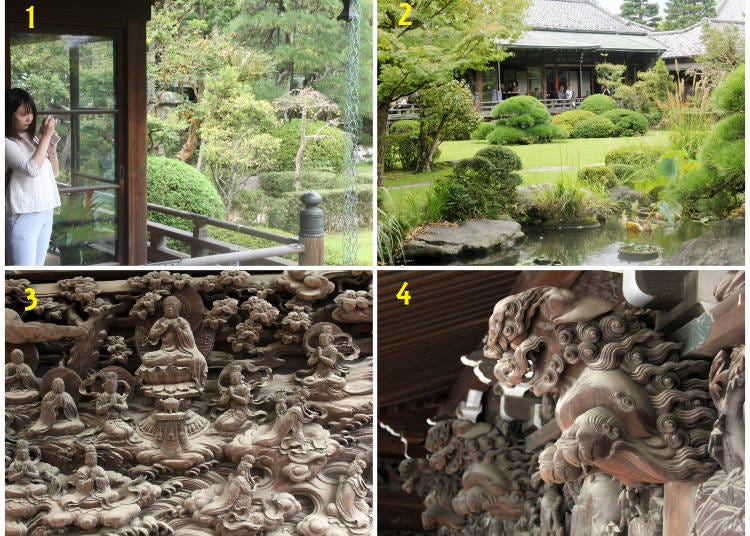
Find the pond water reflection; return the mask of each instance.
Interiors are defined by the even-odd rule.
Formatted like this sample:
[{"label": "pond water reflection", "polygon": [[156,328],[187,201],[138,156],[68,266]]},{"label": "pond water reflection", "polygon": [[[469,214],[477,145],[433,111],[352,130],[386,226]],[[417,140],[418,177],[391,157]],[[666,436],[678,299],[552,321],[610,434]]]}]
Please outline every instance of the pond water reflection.
[{"label": "pond water reflection", "polygon": [[[651,232],[628,236],[622,225],[615,220],[610,220],[599,228],[578,230],[551,230],[535,228],[523,228],[527,238],[513,250],[495,252],[484,257],[456,260],[448,264],[459,265],[501,265],[534,264],[535,260],[568,266],[582,265],[597,266],[637,266],[660,265],[677,251],[684,242],[699,237],[709,227],[690,221],[685,221],[674,227],[660,227]],[[624,260],[619,257],[618,249],[627,243],[654,245],[663,249],[660,258],[643,261]]]}]

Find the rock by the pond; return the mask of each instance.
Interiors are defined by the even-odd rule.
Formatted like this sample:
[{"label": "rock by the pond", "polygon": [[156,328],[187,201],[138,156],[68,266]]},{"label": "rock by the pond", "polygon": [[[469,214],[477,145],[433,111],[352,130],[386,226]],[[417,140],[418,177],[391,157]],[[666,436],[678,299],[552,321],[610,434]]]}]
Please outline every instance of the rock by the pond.
[{"label": "rock by the pond", "polygon": [[404,254],[407,259],[417,261],[463,257],[482,256],[490,252],[505,248],[511,248],[524,237],[520,224],[512,220],[472,220],[461,223],[456,227],[433,225],[425,228],[404,244]]},{"label": "rock by the pond", "polygon": [[679,265],[683,266],[698,265],[731,266],[745,266],[745,218],[733,218],[716,222],[700,237],[686,242],[663,264],[670,265]]}]

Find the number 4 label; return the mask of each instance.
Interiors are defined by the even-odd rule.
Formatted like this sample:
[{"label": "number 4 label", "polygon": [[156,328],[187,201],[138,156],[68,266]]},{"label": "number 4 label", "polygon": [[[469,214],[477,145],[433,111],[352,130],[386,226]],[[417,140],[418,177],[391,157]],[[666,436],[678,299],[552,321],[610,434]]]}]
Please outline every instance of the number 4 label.
[{"label": "number 4 label", "polygon": [[396,296],[397,300],[403,300],[404,305],[408,306],[410,301],[411,297],[410,293],[406,289],[408,282],[404,282]]}]

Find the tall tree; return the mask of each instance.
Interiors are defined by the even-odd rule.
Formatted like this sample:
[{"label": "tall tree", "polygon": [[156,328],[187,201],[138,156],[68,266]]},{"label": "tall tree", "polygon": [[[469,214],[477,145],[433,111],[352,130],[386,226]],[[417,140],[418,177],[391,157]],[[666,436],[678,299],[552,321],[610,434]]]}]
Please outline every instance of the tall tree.
[{"label": "tall tree", "polygon": [[[377,55],[378,89],[377,104],[378,160],[378,183],[382,184],[384,148],[388,109],[391,101],[411,94],[433,82],[446,82],[469,69],[485,69],[491,62],[502,61],[508,54],[496,41],[512,41],[518,38],[524,29],[524,14],[530,0],[507,0],[501,3],[491,0],[423,0],[407,14],[398,2],[378,2],[378,32]],[[412,24],[401,26],[400,21]]]},{"label": "tall tree", "polygon": [[649,3],[648,0],[625,0],[621,6],[620,14],[623,18],[649,26],[654,27],[660,22],[659,12],[659,7],[657,3]]},{"label": "tall tree", "polygon": [[664,23],[662,29],[667,30],[671,30],[685,28],[700,21],[703,18],[711,18],[716,16],[716,0],[668,0],[666,6]]}]

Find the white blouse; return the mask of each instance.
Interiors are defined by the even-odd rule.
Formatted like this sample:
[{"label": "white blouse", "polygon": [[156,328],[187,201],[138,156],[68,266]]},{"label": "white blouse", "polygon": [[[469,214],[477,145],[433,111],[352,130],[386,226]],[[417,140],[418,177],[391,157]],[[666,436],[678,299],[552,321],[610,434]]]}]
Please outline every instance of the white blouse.
[{"label": "white blouse", "polygon": [[11,172],[6,178],[6,214],[11,215],[47,211],[59,206],[61,202],[51,163],[46,156],[41,169],[32,158],[37,145],[29,139],[28,135],[24,133],[21,139],[5,137],[5,158],[6,166]]}]

